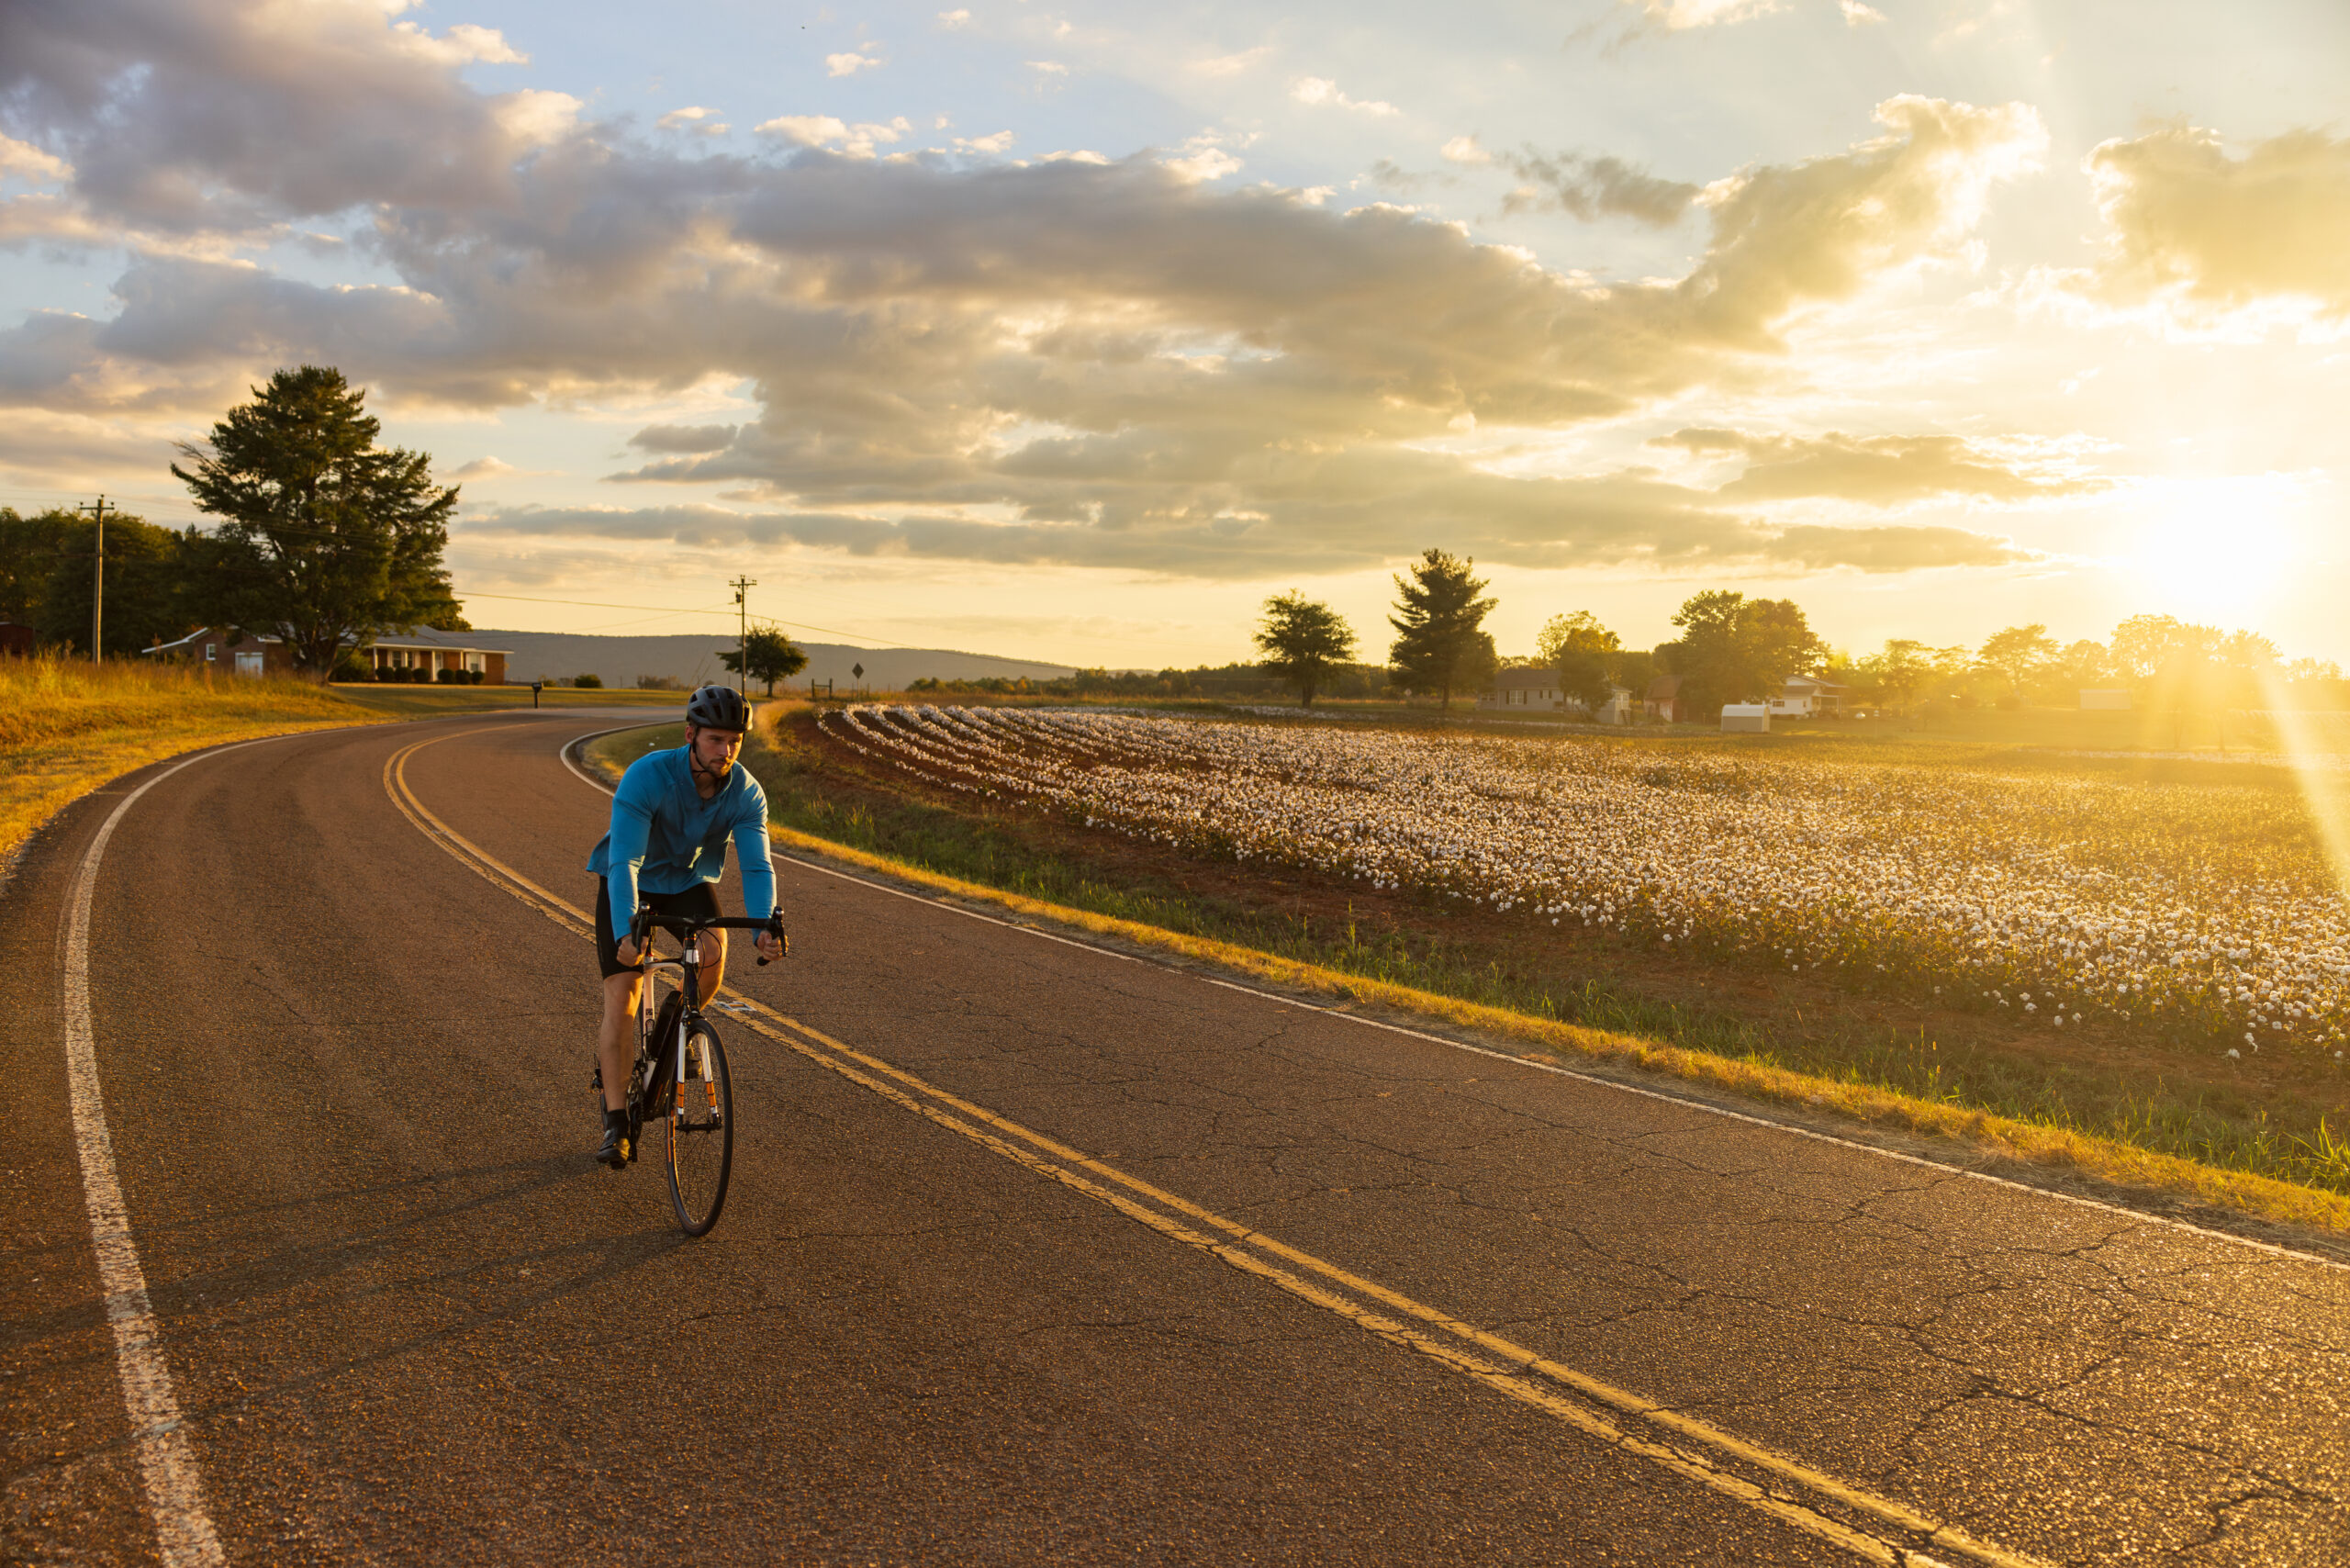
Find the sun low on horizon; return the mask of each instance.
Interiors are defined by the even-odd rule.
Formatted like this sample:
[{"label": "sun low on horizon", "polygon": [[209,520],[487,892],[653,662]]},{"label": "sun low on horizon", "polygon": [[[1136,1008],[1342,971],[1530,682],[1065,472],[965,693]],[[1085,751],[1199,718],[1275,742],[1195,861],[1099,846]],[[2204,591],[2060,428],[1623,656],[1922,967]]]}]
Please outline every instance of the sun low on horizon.
[{"label": "sun low on horizon", "polygon": [[26,511],[106,496],[156,522],[197,520],[169,463],[279,367],[332,364],[462,497],[448,558],[473,624],[551,631],[706,632],[732,622],[731,578],[755,577],[754,611],[825,637],[1130,668],[1240,659],[1266,597],[1298,588],[1339,608],[1376,655],[1397,568],[1432,545],[1476,560],[1509,654],[1554,614],[1588,609],[1635,647],[1665,640],[1677,605],[1708,588],[1795,599],[1835,646],[1975,644],[1999,627],[2039,622],[2064,644],[2149,612],[2266,635],[2285,656],[2350,662],[2341,400],[2350,360],[2350,14],[2334,4],[2111,6],[2020,0],[1598,0],[1428,13],[1066,4],[673,8],[460,0],[89,0],[0,23],[0,504]]}]

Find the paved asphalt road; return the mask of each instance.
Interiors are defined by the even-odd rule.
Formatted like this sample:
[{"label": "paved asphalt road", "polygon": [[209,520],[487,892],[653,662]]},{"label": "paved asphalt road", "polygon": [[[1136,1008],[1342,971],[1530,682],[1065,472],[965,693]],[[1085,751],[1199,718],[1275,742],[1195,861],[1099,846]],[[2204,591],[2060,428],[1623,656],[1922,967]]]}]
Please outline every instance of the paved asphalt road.
[{"label": "paved asphalt road", "polygon": [[[185,1561],[431,1562],[2349,1563],[2350,1271],[1492,1058],[783,864],[793,958],[733,977],[775,1014],[730,1015],[741,1137],[730,1206],[709,1239],[679,1238],[656,1165],[599,1170],[586,1083],[597,992],[587,938],[516,894],[515,877],[583,909],[607,799],[560,764],[558,746],[594,721],[522,714],[318,734],[222,752],[170,773],[120,814],[95,884],[87,946],[97,1084],[156,1338],[110,1327],[68,1081],[65,959],[74,881],[100,826],[157,767],[80,804],[39,840],[0,902],[0,1066],[10,1086],[0,1197],[8,1265],[0,1282],[0,1560],[152,1562],[168,1537]],[[133,1430],[117,1340],[151,1346],[184,1419],[173,1433]],[[387,759],[403,765],[428,834],[387,788]],[[188,1461],[150,1487],[141,1455]]]}]

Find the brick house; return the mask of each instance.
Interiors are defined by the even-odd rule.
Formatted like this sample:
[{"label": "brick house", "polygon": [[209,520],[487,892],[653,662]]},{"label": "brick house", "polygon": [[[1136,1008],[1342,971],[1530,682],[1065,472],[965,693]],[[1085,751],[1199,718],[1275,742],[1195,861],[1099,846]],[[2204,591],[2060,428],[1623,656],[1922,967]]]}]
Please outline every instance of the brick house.
[{"label": "brick house", "polygon": [[254,677],[294,677],[297,673],[291,650],[277,637],[243,633],[233,628],[204,627],[174,642],[159,644],[142,651],[142,656],[189,661],[218,672]]},{"label": "brick house", "polygon": [[[442,670],[479,675],[485,684],[503,684],[508,651],[475,646],[464,633],[414,628],[381,636],[357,651],[356,657],[382,678],[398,678],[408,670],[424,670],[426,679],[436,679]],[[274,635],[241,633],[233,628],[206,627],[173,643],[162,644],[143,651],[146,655],[185,660],[224,672],[254,677],[294,677],[297,673],[291,649]]]},{"label": "brick house", "polygon": [[404,671],[421,668],[435,677],[443,670],[480,674],[483,684],[505,684],[507,661],[510,651],[481,647],[469,641],[470,633],[440,632],[428,628],[410,628],[399,633],[380,634],[358,653],[363,662],[368,662],[380,679],[386,670]]}]

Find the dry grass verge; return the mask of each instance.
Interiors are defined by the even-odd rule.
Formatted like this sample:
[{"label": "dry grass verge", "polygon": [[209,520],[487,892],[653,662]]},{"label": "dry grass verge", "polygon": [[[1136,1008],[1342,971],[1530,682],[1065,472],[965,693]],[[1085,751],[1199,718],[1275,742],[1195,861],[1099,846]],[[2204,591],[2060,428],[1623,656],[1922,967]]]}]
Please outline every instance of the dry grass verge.
[{"label": "dry grass verge", "polygon": [[37,827],[74,800],[147,764],[218,744],[306,730],[380,722],[378,718],[308,682],[227,678],[209,682],[185,666],[84,662],[39,657],[0,661],[0,865],[6,865]]}]

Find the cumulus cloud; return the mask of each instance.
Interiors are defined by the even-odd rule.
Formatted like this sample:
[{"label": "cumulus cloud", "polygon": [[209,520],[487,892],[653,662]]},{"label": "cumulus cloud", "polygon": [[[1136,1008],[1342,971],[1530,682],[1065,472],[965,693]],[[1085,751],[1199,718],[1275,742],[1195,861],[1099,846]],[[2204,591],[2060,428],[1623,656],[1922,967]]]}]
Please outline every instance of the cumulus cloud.
[{"label": "cumulus cloud", "polygon": [[[61,192],[107,222],[285,223],[312,213],[365,212],[364,245],[397,283],[330,287],[204,256],[141,254],[118,280],[109,318],[40,313],[0,332],[0,405],[107,419],[136,412],[209,418],[276,364],[331,362],[385,398],[483,409],[568,397],[672,395],[717,378],[753,386],[760,413],[742,425],[641,431],[622,487],[718,485],[758,510],[693,521],[834,548],[1056,561],[1234,578],[1375,563],[1442,540],[1483,560],[1544,565],[1804,559],[1861,567],[1986,558],[1998,547],[1959,531],[1804,533],[1741,513],[1739,498],[1639,474],[1542,476],[1426,447],[1461,428],[1553,430],[1757,372],[1797,314],[1852,298],[1884,274],[1957,252],[1997,182],[2028,163],[2039,129],[2029,111],[1897,98],[1879,108],[1884,134],[1820,159],[1735,171],[1705,190],[1705,252],[1684,278],[1600,286],[1394,207],[1315,207],[1288,190],[1217,188],[1239,160],[1203,138],[1174,156],[1013,164],[870,155],[911,128],[788,115],[759,128],[789,155],[737,156],[594,124],[532,144],[507,127],[515,95],[480,93],[391,35],[379,6],[89,0],[6,17],[5,129],[71,167]],[[296,59],[177,43],[186,11],[250,43],[291,38]],[[309,53],[330,44],[375,54],[337,73]],[[514,529],[581,526],[546,514],[512,514]],[[303,66],[335,83],[331,105],[314,96]],[[384,131],[361,154],[346,125]]]},{"label": "cumulus cloud", "polygon": [[1493,155],[1482,146],[1474,134],[1465,134],[1453,138],[1443,144],[1438,152],[1445,161],[1460,164],[1480,165],[1494,162]]},{"label": "cumulus cloud", "polygon": [[1650,442],[1698,454],[1744,458],[1744,471],[1715,493],[1730,500],[1760,502],[1801,498],[1824,498],[1886,507],[1940,496],[1961,495],[2008,502],[2077,494],[2098,487],[2098,482],[2068,471],[2005,458],[1953,435],[1856,437],[1835,431],[1813,439],[1721,430],[1690,427]]},{"label": "cumulus cloud", "polygon": [[1886,19],[1883,13],[1861,0],[1839,0],[1841,12],[1848,27],[1855,28],[1884,23]]},{"label": "cumulus cloud", "polygon": [[713,108],[697,106],[679,108],[662,115],[656,123],[663,129],[680,130],[712,136],[724,134],[731,127],[717,121],[716,117],[722,112]]},{"label": "cumulus cloud", "polygon": [[959,8],[937,13],[937,21],[943,28],[955,28],[968,25],[971,21],[972,14],[968,8]]},{"label": "cumulus cloud", "polygon": [[[1505,198],[1505,212],[1544,207],[1564,211],[1587,221],[1609,215],[1623,216],[1660,228],[1676,222],[1702,195],[1700,186],[1660,178],[1613,156],[1547,155],[1530,152],[1505,158],[1506,165],[1526,183]],[[1455,159],[1460,162],[1490,162],[1490,157]],[[1452,157],[1452,144],[1447,144],[1446,156]]]},{"label": "cumulus cloud", "polygon": [[393,35],[414,55],[441,65],[462,65],[470,63],[526,64],[529,57],[510,48],[499,31],[470,24],[456,24],[436,38],[416,22],[401,22],[394,25]]},{"label": "cumulus cloud", "polygon": [[838,78],[851,76],[860,71],[880,65],[884,62],[873,45],[863,45],[857,50],[831,53],[824,56],[828,77]]},{"label": "cumulus cloud", "polygon": [[1219,147],[1211,145],[1198,148],[1181,156],[1162,160],[1162,166],[1177,179],[1187,185],[1194,185],[1215,181],[1238,171],[1245,165]]},{"label": "cumulus cloud", "polygon": [[2194,308],[2235,308],[2274,298],[2306,302],[2331,317],[2350,313],[2350,139],[2296,129],[2254,144],[2240,158],[2230,156],[2218,132],[2177,123],[2137,138],[2105,141],[2086,162],[2109,233],[2109,251],[2092,281],[2096,293],[2128,301],[2167,297]]},{"label": "cumulus cloud", "polygon": [[37,182],[56,182],[70,178],[73,170],[63,160],[28,142],[0,135],[0,177],[13,176]]},{"label": "cumulus cloud", "polygon": [[450,471],[442,477],[449,481],[461,482],[487,480],[518,474],[521,471],[513,465],[493,455],[487,455],[468,462]]},{"label": "cumulus cloud", "polygon": [[1384,101],[1354,99],[1339,90],[1334,80],[1306,76],[1292,84],[1291,95],[1295,101],[1311,106],[1338,107],[1379,118],[1393,116],[1401,112],[1393,105]]},{"label": "cumulus cloud", "polygon": [[890,123],[862,122],[851,126],[832,116],[781,116],[757,125],[754,132],[803,147],[827,147],[835,146],[845,157],[863,160],[876,156],[878,146],[896,142],[912,129],[910,120],[901,116]]},{"label": "cumulus cloud", "polygon": [[438,37],[387,20],[386,6],[367,0],[316,0],[296,6],[243,0],[78,0],[71,6],[12,6],[0,15],[0,121],[72,167],[75,200],[93,220],[148,233],[262,230],[274,221],[329,214],[368,204],[477,212],[512,199],[518,160],[576,131],[578,100],[546,91],[481,93],[462,80],[464,63],[520,59],[491,30],[460,27]]}]

